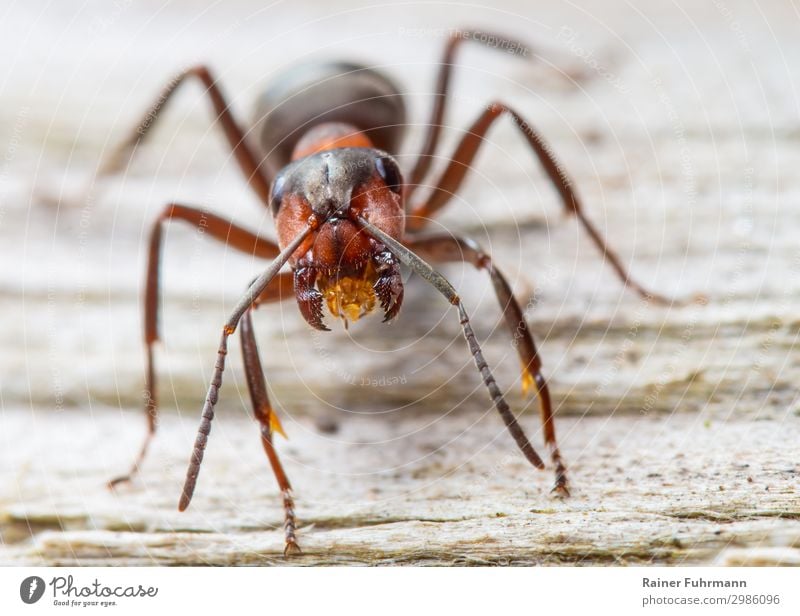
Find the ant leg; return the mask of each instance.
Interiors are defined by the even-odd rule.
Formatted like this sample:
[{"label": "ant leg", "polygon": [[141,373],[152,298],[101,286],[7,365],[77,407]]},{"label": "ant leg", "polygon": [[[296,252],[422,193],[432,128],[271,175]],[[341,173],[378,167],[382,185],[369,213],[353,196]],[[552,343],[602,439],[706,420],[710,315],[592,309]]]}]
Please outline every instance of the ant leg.
[{"label": "ant leg", "polygon": [[137,473],[146,455],[148,448],[157,428],[158,408],[156,392],[156,381],[153,352],[153,345],[158,339],[159,286],[162,237],[164,224],[171,220],[180,220],[200,229],[215,239],[244,253],[264,258],[273,258],[279,253],[278,246],[269,240],[259,237],[227,220],[202,210],[178,204],[169,204],[154,223],[150,236],[147,272],[146,276],[144,310],[144,339],[146,350],[146,376],[145,391],[147,398],[145,408],[148,421],[148,432],[133,465],[127,474],[112,479],[107,485],[111,488],[121,483],[130,481]]},{"label": "ant leg", "polygon": [[296,537],[296,523],[291,485],[278,456],[272,437],[274,432],[283,433],[280,423],[269,401],[265,378],[253,329],[251,314],[252,309],[248,309],[242,317],[240,333],[246,378],[256,420],[259,422],[262,444],[271,466],[282,495],[284,514],[285,548],[284,556],[301,552]]},{"label": "ant leg", "polygon": [[[457,147],[448,165],[427,200],[411,210],[407,224],[409,231],[417,231],[423,228],[436,213],[446,205],[459,188],[484,140],[485,135],[496,120],[504,114],[510,115],[541,163],[550,180],[558,191],[567,213],[575,216],[623,283],[646,300],[665,305],[686,303],[650,291],[631,278],[621,260],[608,245],[600,232],[586,216],[581,203],[566,172],[554,156],[550,147],[538,133],[511,108],[501,103],[491,103],[468,130]],[[705,301],[699,295],[694,301]]]},{"label": "ant leg", "polygon": [[161,113],[179,87],[190,78],[197,78],[205,88],[205,94],[209,97],[218,121],[238,164],[248,183],[264,205],[268,205],[270,200],[270,179],[260,165],[259,161],[248,144],[244,133],[234,117],[222,92],[206,66],[200,65],[188,69],[175,76],[165,87],[153,104],[149,107],[136,127],[123,142],[101,162],[89,187],[88,194],[96,180],[113,175],[121,171],[133,155],[136,149],[159,119]]},{"label": "ant leg", "polygon": [[418,186],[423,182],[430,168],[439,140],[448,97],[454,59],[457,51],[466,40],[481,43],[490,48],[506,51],[517,50],[521,55],[526,55],[531,47],[508,37],[478,31],[462,30],[456,30],[451,33],[444,50],[441,60],[434,93],[434,103],[427,126],[428,126],[425,142],[418,155],[414,167],[411,171],[406,189],[406,198],[409,199]]},{"label": "ant leg", "polygon": [[522,367],[522,389],[525,396],[533,385],[539,397],[539,404],[545,442],[555,469],[555,485],[553,491],[565,496],[569,495],[566,469],[557,444],[552,405],[547,383],[541,372],[542,364],[533,338],[522,310],[507,280],[490,259],[473,240],[445,235],[436,235],[408,240],[407,246],[435,262],[443,263],[452,262],[466,262],[489,274],[507,326],[520,358]]},{"label": "ant leg", "polygon": [[317,225],[316,218],[311,216],[308,223],[278,255],[267,268],[248,288],[244,295],[239,301],[224,326],[217,352],[217,358],[205,402],[202,409],[201,418],[179,504],[179,510],[184,511],[190,504],[197,481],[213,419],[224,372],[228,339],[235,331],[243,315],[255,303],[276,277],[281,268],[299,248]]},{"label": "ant leg", "polygon": [[477,368],[481,375],[495,407],[521,451],[532,465],[540,469],[544,468],[543,462],[531,444],[503,396],[483,356],[482,351],[471,326],[468,315],[457,293],[448,280],[419,257],[412,250],[370,223],[365,218],[358,216],[359,222],[369,235],[380,242],[401,262],[436,288],[458,310],[463,333]]}]

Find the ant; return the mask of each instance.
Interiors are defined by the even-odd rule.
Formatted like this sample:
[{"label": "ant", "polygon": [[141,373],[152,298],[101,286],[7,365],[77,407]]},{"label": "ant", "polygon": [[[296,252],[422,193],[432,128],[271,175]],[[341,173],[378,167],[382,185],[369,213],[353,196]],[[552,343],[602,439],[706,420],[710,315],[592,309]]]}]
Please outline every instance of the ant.
[{"label": "ant", "polygon": [[[150,233],[144,304],[144,340],[146,349],[147,435],[129,472],[108,482],[111,487],[130,480],[139,471],[156,430],[158,410],[153,345],[158,340],[159,272],[164,224],[175,220],[204,229],[206,234],[232,248],[272,261],[265,271],[252,282],[223,327],[216,360],[179,505],[181,512],[188,507],[195,489],[222,381],[229,338],[239,328],[247,383],[264,448],[282,494],[285,522],[285,556],[298,551],[292,488],[273,443],[273,433],[283,431],[269,400],[251,315],[257,307],[295,295],[302,316],[314,328],[324,331],[323,308],[347,324],[380,308],[387,322],[395,318],[401,309],[404,292],[400,264],[426,280],[456,308],[467,346],[497,411],[527,460],[538,469],[546,468],[509,407],[484,358],[464,306],[452,284],[428,263],[466,262],[489,275],[506,324],[515,341],[522,366],[523,393],[533,389],[538,395],[545,443],[555,470],[554,493],[569,495],[566,467],[558,448],[550,396],[535,343],[510,284],[485,252],[472,240],[447,234],[418,234],[458,191],[489,129],[504,115],[511,118],[558,192],[568,215],[574,215],[625,286],[653,303],[670,304],[672,300],[649,291],[634,281],[584,211],[573,185],[539,133],[511,107],[499,101],[487,105],[466,132],[426,199],[414,200],[416,190],[427,178],[439,141],[455,57],[464,42],[475,41],[495,49],[528,49],[510,38],[461,29],[450,34],[440,63],[433,106],[427,126],[427,136],[406,181],[392,152],[397,152],[406,125],[404,100],[398,88],[383,74],[365,65],[332,62],[295,67],[282,74],[260,98],[250,130],[246,133],[233,115],[210,69],[202,65],[186,69],[168,84],[131,135],[99,167],[95,178],[117,174],[158,120],[163,109],[181,84],[197,79],[203,86],[241,171],[263,205],[271,209],[277,232],[277,244],[212,213],[180,203],[169,203],[156,220]],[[280,271],[288,262],[291,272]]]}]

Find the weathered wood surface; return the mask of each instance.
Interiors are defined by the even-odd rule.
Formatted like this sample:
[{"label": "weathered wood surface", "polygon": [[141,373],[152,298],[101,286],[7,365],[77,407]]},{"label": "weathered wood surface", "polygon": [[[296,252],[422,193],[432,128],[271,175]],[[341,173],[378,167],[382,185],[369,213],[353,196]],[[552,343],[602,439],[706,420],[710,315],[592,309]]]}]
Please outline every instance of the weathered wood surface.
[{"label": "weathered wood surface", "polygon": [[[563,219],[555,195],[510,125],[498,126],[464,191],[440,220],[448,229],[476,237],[514,281],[540,345],[557,410],[561,447],[570,467],[574,497],[563,502],[548,495],[552,476],[527,468],[489,406],[462,342],[456,318],[436,294],[416,280],[409,281],[406,307],[397,324],[383,327],[376,318],[326,335],[311,334],[292,304],[265,309],[256,322],[270,386],[290,438],[279,445],[295,487],[304,556],[295,563],[726,563],[800,563],[798,336],[800,169],[797,15],[788,7],[727,3],[678,8],[667,2],[640,7],[605,0],[588,10],[508,3],[506,13],[487,8],[453,19],[451,8],[433,5],[416,11],[363,5],[286,4],[258,13],[245,0],[200,14],[188,7],[157,11],[149,4],[101,4],[69,16],[29,4],[8,9],[9,36],[0,37],[7,65],[0,91],[0,263],[3,324],[0,328],[0,563],[255,564],[281,562],[280,501],[248,413],[237,342],[195,501],[187,513],[177,514],[176,504],[222,320],[261,263],[229,252],[177,224],[169,229],[164,264],[165,337],[157,353],[165,418],[151,457],[137,486],[110,494],[103,482],[126,468],[143,434],[139,292],[149,223],[170,198],[206,206],[271,235],[271,223],[233,169],[196,88],[188,88],[169,112],[169,121],[121,180],[108,183],[89,205],[68,204],[101,152],[121,136],[176,68],[210,60],[242,116],[268,76],[295,59],[334,53],[384,63],[410,94],[412,119],[423,122],[444,28],[476,24],[537,43],[538,63],[478,49],[466,49],[446,133],[446,152],[486,101],[512,101],[550,140],[597,222],[640,279],[672,294],[705,292],[707,307],[655,308],[624,291],[572,220]],[[535,401],[520,398],[518,364],[485,278],[466,269],[446,268],[471,310],[490,363],[515,408],[526,405],[525,425],[539,444]],[[422,138],[417,126],[405,146],[412,153]],[[47,197],[68,197],[57,209]]]},{"label": "weathered wood surface", "polygon": [[[291,563],[450,564],[634,564],[738,561],[743,546],[758,546],[757,556],[798,564],[797,468],[792,462],[799,429],[783,429],[779,445],[774,435],[778,417],[765,417],[762,422],[713,420],[689,413],[636,419],[564,418],[560,425],[575,482],[572,498],[563,502],[549,494],[553,478],[547,473],[534,473],[512,447],[495,419],[467,411],[442,420],[429,414],[406,414],[390,423],[381,418],[358,418],[343,423],[336,435],[320,435],[309,420],[292,426],[290,442],[281,448],[297,490],[301,542],[306,554]],[[102,483],[117,472],[135,446],[141,422],[131,414],[98,414],[88,423],[77,410],[36,415],[36,435],[31,435],[32,413],[6,414],[2,431],[10,443],[27,442],[25,456],[16,456],[17,468],[3,474],[5,560],[55,564],[264,564],[282,561],[282,510],[252,422],[225,413],[216,426],[195,500],[188,511],[179,515],[176,505],[195,421],[170,416],[138,487],[108,494]]]}]

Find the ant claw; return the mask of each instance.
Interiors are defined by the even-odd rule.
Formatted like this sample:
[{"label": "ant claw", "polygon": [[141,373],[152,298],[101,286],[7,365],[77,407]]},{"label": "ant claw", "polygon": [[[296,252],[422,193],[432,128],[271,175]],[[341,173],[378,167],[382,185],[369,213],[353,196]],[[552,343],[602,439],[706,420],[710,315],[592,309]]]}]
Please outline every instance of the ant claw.
[{"label": "ant claw", "polygon": [[697,293],[689,297],[679,299],[655,294],[649,293],[643,296],[646,300],[654,303],[655,305],[669,307],[684,307],[694,304],[704,306],[710,302],[708,296],[702,293]]},{"label": "ant claw", "polygon": [[287,540],[284,550],[284,558],[289,558],[293,556],[297,556],[302,555],[302,551],[296,541],[292,540]]},{"label": "ant claw", "polygon": [[106,485],[107,489],[111,490],[115,490],[119,484],[131,483],[132,478],[129,474],[124,476],[117,477],[108,481]]}]

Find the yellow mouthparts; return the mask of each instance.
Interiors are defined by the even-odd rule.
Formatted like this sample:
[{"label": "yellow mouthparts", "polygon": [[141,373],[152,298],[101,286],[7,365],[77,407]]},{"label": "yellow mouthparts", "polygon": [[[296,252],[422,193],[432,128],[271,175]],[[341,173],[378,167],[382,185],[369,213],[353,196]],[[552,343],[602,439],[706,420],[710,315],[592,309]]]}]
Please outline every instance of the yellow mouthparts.
[{"label": "yellow mouthparts", "polygon": [[375,277],[375,273],[371,263],[368,263],[360,277],[349,276],[333,278],[322,276],[318,279],[318,287],[326,302],[329,311],[335,317],[341,317],[345,322],[345,327],[348,321],[356,321],[374,310],[376,302],[375,292],[373,286]]}]

